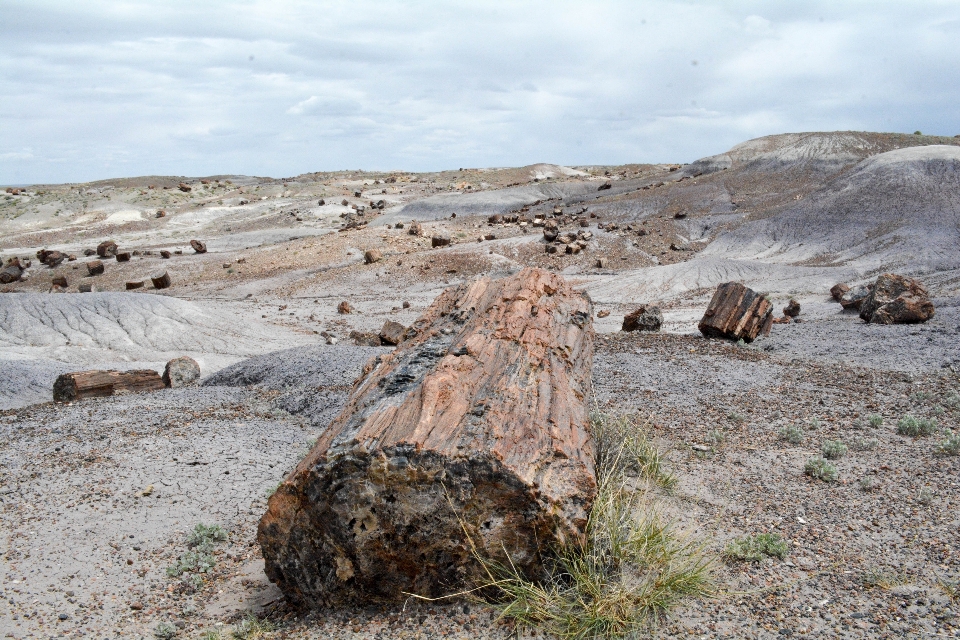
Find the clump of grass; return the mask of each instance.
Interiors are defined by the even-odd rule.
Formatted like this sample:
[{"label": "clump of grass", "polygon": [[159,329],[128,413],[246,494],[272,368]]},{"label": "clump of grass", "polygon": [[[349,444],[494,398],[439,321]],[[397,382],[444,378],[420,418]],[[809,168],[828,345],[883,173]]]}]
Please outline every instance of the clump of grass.
[{"label": "clump of grass", "polygon": [[908,414],[899,420],[897,426],[897,434],[914,437],[928,436],[934,434],[937,430],[937,424],[935,420],[924,418],[917,418]]},{"label": "clump of grass", "polygon": [[867,476],[860,479],[859,484],[861,490],[867,492],[872,491],[877,488],[877,483],[875,479],[871,477]]},{"label": "clump of grass", "polygon": [[735,411],[730,411],[727,415],[728,419],[735,423],[740,424],[746,421],[745,416]]},{"label": "clump of grass", "polygon": [[855,451],[864,451],[876,449],[879,445],[879,440],[876,438],[867,438],[858,436],[853,438],[850,443],[850,448]]},{"label": "clump of grass", "polygon": [[883,424],[883,417],[878,414],[871,414],[868,418],[868,422],[870,426],[874,428],[880,428]]},{"label": "clump of grass", "polygon": [[941,589],[948,597],[950,600],[955,602],[960,600],[960,580],[951,580],[940,578],[938,581],[938,585]]},{"label": "clump of grass", "polygon": [[200,578],[197,574],[209,572],[216,564],[216,560],[212,553],[215,543],[225,541],[227,537],[226,531],[219,525],[205,525],[199,522],[187,538],[187,544],[188,550],[180,556],[176,563],[166,568],[166,574],[170,577],[177,577],[190,571],[195,573],[189,577],[193,579],[189,584],[195,588],[199,587]]},{"label": "clump of grass", "polygon": [[725,439],[725,437],[721,431],[717,429],[713,429],[707,433],[706,438],[707,442],[714,445],[719,445],[723,443]]},{"label": "clump of grass", "polygon": [[236,625],[232,631],[232,637],[238,640],[257,640],[263,637],[267,634],[275,630],[274,625],[268,620],[264,619],[260,619],[252,615],[249,615]]},{"label": "clump of grass", "polygon": [[788,544],[779,534],[771,533],[762,533],[737,539],[727,545],[723,556],[732,559],[753,562],[758,562],[765,557],[776,557],[781,559],[785,558],[788,552]]},{"label": "clump of grass", "polygon": [[934,499],[934,494],[932,490],[928,487],[922,487],[919,491],[917,495],[917,500],[920,504],[927,505],[932,503]]},{"label": "clump of grass", "polygon": [[177,627],[170,623],[164,622],[160,622],[154,629],[153,633],[155,638],[159,640],[171,640],[177,635],[178,631]]},{"label": "clump of grass", "polygon": [[591,431],[594,437],[596,450],[595,459],[598,477],[600,472],[631,476],[641,476],[651,480],[668,489],[675,485],[676,477],[666,469],[663,455],[649,439],[641,426],[629,416],[613,416],[595,411],[590,417]]},{"label": "clump of grass", "polygon": [[791,444],[798,445],[803,443],[805,436],[801,427],[794,425],[789,425],[779,430],[779,437]]},{"label": "clump of grass", "polygon": [[960,394],[956,391],[949,391],[943,400],[943,403],[950,412],[960,412]]},{"label": "clump of grass", "polygon": [[939,444],[937,448],[938,452],[945,455],[960,455],[960,434],[956,434],[951,430],[946,430],[946,437]]},{"label": "clump of grass", "polygon": [[861,584],[867,588],[876,588],[889,589],[901,585],[905,583],[905,577],[897,573],[877,568],[872,568],[864,572],[861,577]]},{"label": "clump of grass", "polygon": [[812,478],[822,480],[826,482],[834,482],[837,478],[837,468],[825,459],[821,458],[813,458],[807,461],[804,467],[804,473]]},{"label": "clump of grass", "polygon": [[584,539],[554,550],[552,558],[547,563],[548,576],[540,582],[527,579],[512,565],[477,557],[487,577],[480,584],[485,602],[522,627],[533,628],[562,639],[634,637],[656,626],[671,608],[684,599],[709,593],[714,560],[706,554],[702,543],[677,530],[672,522],[665,520],[647,491],[635,491],[629,474],[635,471],[650,483],[663,484],[661,457],[651,453],[652,446],[633,421],[599,414],[592,417],[597,453],[598,492],[590,513]]},{"label": "clump of grass", "polygon": [[848,447],[840,440],[835,441],[825,440],[822,445],[822,454],[823,458],[832,460],[841,458],[847,453]]}]

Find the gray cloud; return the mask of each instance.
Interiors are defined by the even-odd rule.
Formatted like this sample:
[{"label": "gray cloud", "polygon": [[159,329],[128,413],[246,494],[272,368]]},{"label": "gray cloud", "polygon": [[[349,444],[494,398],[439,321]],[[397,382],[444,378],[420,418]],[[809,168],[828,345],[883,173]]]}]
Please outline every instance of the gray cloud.
[{"label": "gray cloud", "polygon": [[573,164],[690,160],[724,150],[747,138],[787,131],[853,129],[960,134],[960,3],[911,3],[619,2],[439,3],[325,2],[19,2],[4,0],[0,32],[0,181],[7,183],[76,181],[127,175],[239,173],[286,176],[308,171],[344,168],[425,170],[463,166],[503,166],[545,161]]}]

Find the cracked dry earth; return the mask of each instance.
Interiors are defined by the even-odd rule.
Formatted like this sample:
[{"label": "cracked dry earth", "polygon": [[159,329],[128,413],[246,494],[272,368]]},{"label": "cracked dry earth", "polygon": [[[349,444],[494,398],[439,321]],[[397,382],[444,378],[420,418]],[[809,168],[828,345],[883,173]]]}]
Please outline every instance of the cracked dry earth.
[{"label": "cracked dry earth", "polygon": [[[960,609],[948,590],[960,578],[959,457],[937,454],[938,436],[915,439],[897,435],[895,424],[905,414],[936,417],[942,429],[959,427],[960,405],[951,404],[960,385],[957,374],[917,374],[851,366],[765,351],[762,340],[745,346],[688,335],[599,335],[593,375],[597,404],[603,411],[636,413],[665,452],[680,484],[662,496],[665,508],[720,556],[728,541],[747,534],[776,531],[790,542],[789,556],[753,564],[718,559],[715,596],[685,604],[658,628],[658,638],[952,637],[960,634]],[[291,371],[281,371],[285,393],[268,385],[198,387],[59,405],[45,404],[7,412],[2,417],[3,599],[0,622],[8,638],[150,638],[160,622],[175,624],[180,636],[191,638],[253,612],[275,623],[274,638],[507,638],[517,633],[486,608],[467,602],[408,602],[402,607],[302,612],[290,609],[264,575],[254,532],[268,493],[308,449],[324,424],[345,400],[350,379],[371,353],[354,347],[313,347],[309,354],[317,371],[338,369],[318,386],[303,387],[320,398],[310,407],[291,401]],[[186,534],[198,523],[221,524],[230,534],[215,550],[216,565],[196,586],[164,573],[186,550]],[[804,461],[819,454],[822,441],[841,439],[851,448],[837,463],[839,481],[828,483],[803,476]],[[806,438],[799,446],[782,441],[778,431],[789,424],[802,426]],[[271,372],[286,362],[306,368],[296,349],[270,362]],[[860,419],[873,413],[884,417],[880,427],[869,427]]]}]

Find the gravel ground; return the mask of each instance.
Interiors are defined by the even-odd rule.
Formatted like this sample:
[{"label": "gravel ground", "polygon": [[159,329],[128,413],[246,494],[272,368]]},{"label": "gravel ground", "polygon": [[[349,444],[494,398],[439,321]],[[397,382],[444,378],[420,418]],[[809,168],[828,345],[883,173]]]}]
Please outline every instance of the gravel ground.
[{"label": "gravel ground", "polygon": [[[684,605],[659,631],[660,637],[896,637],[960,634],[960,610],[937,582],[960,580],[957,483],[960,459],[935,453],[938,436],[914,439],[895,435],[895,422],[905,414],[936,416],[942,427],[957,427],[959,414],[943,404],[960,380],[950,371],[918,375],[793,358],[787,361],[763,350],[690,336],[617,334],[598,337],[594,378],[599,408],[642,415],[681,481],[673,494],[662,496],[670,510],[719,554],[733,537],[769,531],[781,533],[792,545],[788,558],[755,564],[719,563],[716,597]],[[46,404],[5,412],[2,419],[3,589],[0,628],[13,638],[84,637],[149,638],[160,622],[176,623],[186,639],[252,612],[274,621],[276,638],[506,638],[513,631],[471,603],[409,602],[403,607],[306,613],[290,610],[264,576],[254,533],[269,490],[294,466],[322,427],[317,421],[338,411],[361,364],[379,349],[320,347],[288,350],[234,365],[199,387],[60,405]],[[217,565],[196,588],[164,573],[187,549],[184,536],[197,522],[222,524],[230,538],[216,548]],[[836,463],[840,481],[830,484],[803,476],[802,467],[825,439],[843,439],[852,450]],[[807,440],[798,446],[781,441],[777,431],[790,423],[804,426]],[[877,429],[855,425],[857,417],[880,413],[885,423]],[[854,451],[855,442],[876,438],[876,449]],[[870,576],[886,586],[868,586]]]}]

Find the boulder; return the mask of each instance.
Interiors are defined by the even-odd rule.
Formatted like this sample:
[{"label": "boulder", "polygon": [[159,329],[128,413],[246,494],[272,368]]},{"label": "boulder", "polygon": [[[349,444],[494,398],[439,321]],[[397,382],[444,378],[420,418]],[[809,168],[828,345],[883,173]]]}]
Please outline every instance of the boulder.
[{"label": "boulder", "polygon": [[0,283],[5,284],[10,284],[19,281],[23,275],[24,269],[21,265],[19,258],[15,257],[11,257],[6,263],[0,271]]},{"label": "boulder", "polygon": [[349,336],[357,346],[374,346],[378,347],[383,345],[379,335],[371,332],[362,332],[354,330],[350,332]]},{"label": "boulder", "polygon": [[830,288],[830,294],[834,301],[838,302],[842,299],[843,295],[850,291],[850,287],[843,283],[839,283]]},{"label": "boulder", "polygon": [[131,257],[131,252],[118,252],[115,256],[116,262],[126,262],[130,261]]},{"label": "boulder", "polygon": [[403,341],[406,329],[402,324],[388,320],[384,324],[380,331],[379,336],[383,344],[392,346],[400,344]]},{"label": "boulder", "polygon": [[783,312],[784,316],[791,318],[796,318],[800,313],[800,305],[798,301],[794,299],[790,299],[786,307],[783,308]]},{"label": "boulder", "polygon": [[190,245],[193,250],[198,254],[202,254],[207,252],[207,248],[204,242],[194,239],[190,241]]},{"label": "boulder", "polygon": [[37,252],[37,258],[41,263],[46,265],[51,268],[54,268],[60,265],[63,261],[67,259],[67,255],[61,252],[43,249]]},{"label": "boulder", "polygon": [[86,263],[87,270],[89,276],[95,276],[100,275],[104,273],[104,263],[100,260],[93,260]]},{"label": "boulder", "polygon": [[559,234],[559,227],[556,221],[552,220],[548,220],[544,225],[543,229],[543,233],[544,239],[548,242],[552,242],[556,240]]},{"label": "boulder", "polygon": [[650,305],[642,305],[626,316],[625,315],[622,325],[622,331],[659,331],[663,321],[662,313],[659,307]]},{"label": "boulder", "polygon": [[189,186],[182,182],[178,184],[178,189],[183,192],[188,192],[192,191],[192,187]]},{"label": "boulder", "polygon": [[271,496],[257,532],[267,575],[294,604],[317,607],[378,602],[403,602],[412,594],[444,597],[466,586],[478,573],[473,550],[535,578],[544,575],[544,549],[582,538],[596,489],[592,441],[588,432],[593,335],[591,302],[560,276],[544,270],[529,268],[502,280],[481,279],[444,291],[415,323],[410,336],[396,349],[368,362],[341,413],[334,419],[309,453]]},{"label": "boulder", "polygon": [[171,388],[175,388],[185,386],[196,382],[200,377],[200,365],[193,359],[186,356],[182,356],[171,360],[167,362],[162,377],[162,381],[165,386]]},{"label": "boulder", "polygon": [[104,258],[114,257],[118,251],[118,247],[116,243],[112,241],[103,241],[98,246],[96,252],[99,257]]},{"label": "boulder", "polygon": [[450,244],[451,240],[450,236],[445,234],[437,234],[431,237],[431,246],[435,248],[438,247],[448,246]]},{"label": "boulder", "polygon": [[382,259],[382,254],[380,250],[376,249],[371,249],[364,252],[364,262],[367,264],[372,264],[378,262]]},{"label": "boulder", "polygon": [[858,286],[850,289],[841,296],[840,303],[844,310],[860,310],[862,302],[866,299],[870,292],[869,288],[865,286]]},{"label": "boulder", "polygon": [[759,335],[768,335],[773,322],[772,305],[766,297],[739,283],[729,282],[718,286],[698,326],[699,330],[707,337],[720,337],[751,342]]},{"label": "boulder", "polygon": [[871,291],[862,301],[859,312],[860,317],[867,322],[881,324],[908,324],[925,322],[934,316],[935,310],[926,288],[917,279],[889,273],[878,277]]}]

